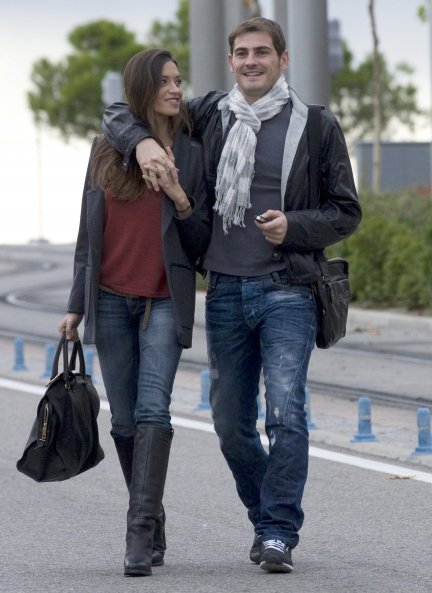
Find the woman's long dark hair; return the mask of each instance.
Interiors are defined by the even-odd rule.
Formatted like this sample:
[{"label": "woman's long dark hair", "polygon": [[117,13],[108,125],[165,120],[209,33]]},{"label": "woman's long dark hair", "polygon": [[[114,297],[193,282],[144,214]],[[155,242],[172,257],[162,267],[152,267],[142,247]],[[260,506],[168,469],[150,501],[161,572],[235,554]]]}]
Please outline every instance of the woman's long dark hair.
[{"label": "woman's long dark hair", "polygon": [[[161,75],[164,64],[170,61],[177,65],[170,52],[164,49],[153,49],[140,52],[133,56],[126,66],[123,78],[126,98],[129,104],[130,111],[147,125],[154,139],[163,146],[157,135],[156,116],[154,109],[154,102],[160,87]],[[91,176],[93,185],[101,188],[105,191],[110,190],[114,199],[122,201],[131,201],[144,194],[148,191],[142,177],[142,172],[135,158],[131,158],[128,170],[122,169],[123,156],[110,145],[103,135],[98,140],[93,153],[91,168]],[[185,129],[190,133],[191,126],[187,113],[186,106],[182,102],[178,115],[169,118],[169,129],[173,137],[181,129]]]}]

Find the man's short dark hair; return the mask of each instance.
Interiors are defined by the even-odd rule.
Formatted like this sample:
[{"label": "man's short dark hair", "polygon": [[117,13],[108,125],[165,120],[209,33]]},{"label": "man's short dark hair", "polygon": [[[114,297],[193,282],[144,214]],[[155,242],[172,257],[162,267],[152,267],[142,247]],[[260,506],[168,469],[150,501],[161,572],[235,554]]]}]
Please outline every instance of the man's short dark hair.
[{"label": "man's short dark hair", "polygon": [[286,48],[286,42],[284,34],[279,24],[272,20],[261,17],[255,17],[244,21],[238,25],[234,31],[232,31],[228,38],[231,55],[233,53],[235,40],[238,36],[253,32],[264,32],[269,34],[272,39],[275,50],[280,57]]}]

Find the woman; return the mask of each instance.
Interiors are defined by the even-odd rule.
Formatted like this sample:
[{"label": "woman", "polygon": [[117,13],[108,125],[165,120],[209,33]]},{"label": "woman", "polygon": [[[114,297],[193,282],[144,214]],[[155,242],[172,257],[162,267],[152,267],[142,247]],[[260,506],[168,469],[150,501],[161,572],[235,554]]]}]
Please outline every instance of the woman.
[{"label": "woman", "polygon": [[102,135],[93,142],[83,195],[81,216],[74,261],[74,277],[66,315],[58,329],[70,340],[78,339],[78,325],[85,317],[83,343],[95,343],[111,412],[112,435],[130,496],[128,513],[124,574],[130,576],[151,575],[151,565],[163,565],[165,542],[162,500],[172,435],[169,407],[174,379],[182,350],[191,346],[195,299],[195,260],[205,252],[210,238],[211,226],[203,173],[201,146],[189,138],[189,124],[182,100],[181,79],[176,62],[167,50],[156,49],[135,54],[124,70],[124,88],[131,111],[147,124],[176,167],[170,172],[159,166],[153,167],[150,174],[158,179],[159,191],[147,189],[137,162],[124,171],[122,156],[111,147]]}]

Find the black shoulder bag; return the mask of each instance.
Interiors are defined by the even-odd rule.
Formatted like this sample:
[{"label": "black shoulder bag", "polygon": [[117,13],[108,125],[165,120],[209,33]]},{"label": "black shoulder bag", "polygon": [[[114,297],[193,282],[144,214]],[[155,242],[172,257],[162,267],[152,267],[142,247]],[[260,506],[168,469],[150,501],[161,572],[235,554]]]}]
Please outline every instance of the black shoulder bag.
[{"label": "black shoulder bag", "polygon": [[[320,279],[312,285],[318,314],[318,331],[316,339],[316,344],[318,348],[328,349],[345,336],[350,297],[349,274],[349,263],[342,258],[327,259],[323,251],[317,251],[316,257],[321,273]],[[322,107],[318,105],[310,105],[308,114],[307,129],[309,149],[309,167],[310,201],[311,207],[317,207],[319,203],[320,181],[320,155],[321,133],[321,113]]]},{"label": "black shoulder bag", "polygon": [[[39,403],[35,420],[22,456],[17,463],[17,470],[38,482],[62,481],[77,475],[97,465],[105,457],[99,442],[97,419],[100,408],[100,400],[89,375],[85,373],[85,364],[81,342],[74,342],[71,356],[69,361],[68,341],[63,336],[58,345],[54,358],[51,377],[44,396]],[[63,372],[58,372],[59,357],[63,353]],[[79,372],[74,372],[77,354],[80,367]]]}]

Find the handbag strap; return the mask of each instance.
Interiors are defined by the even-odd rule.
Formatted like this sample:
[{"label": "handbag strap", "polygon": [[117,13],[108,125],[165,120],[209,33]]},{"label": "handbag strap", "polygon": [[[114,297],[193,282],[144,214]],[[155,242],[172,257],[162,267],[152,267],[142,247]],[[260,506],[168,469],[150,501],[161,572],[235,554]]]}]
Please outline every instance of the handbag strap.
[{"label": "handbag strap", "polygon": [[[324,106],[320,105],[308,105],[307,131],[309,154],[309,203],[311,208],[317,208],[319,205],[320,190],[321,184],[320,158],[321,146],[321,112]],[[319,265],[322,277],[328,276],[328,269],[327,260],[324,254],[323,250],[316,250],[316,258]]]},{"label": "handbag strap", "polygon": [[324,106],[320,105],[309,105],[308,109],[307,130],[309,153],[309,199],[310,207],[314,208],[318,207],[319,203],[320,187],[321,183],[320,164],[321,132],[321,112]]},{"label": "handbag strap", "polygon": [[85,376],[86,373],[85,360],[82,347],[80,340],[76,340],[78,341],[74,341],[72,352],[69,363],[69,367],[70,371],[76,370],[76,358],[78,353],[79,365],[80,365],[79,370],[80,375]]},{"label": "handbag strap", "polygon": [[83,376],[85,376],[85,362],[82,347],[80,340],[74,342],[71,356],[69,360],[69,342],[63,334],[59,342],[54,356],[50,381],[57,377],[59,374],[58,369],[59,365],[60,355],[63,354],[63,370],[62,374],[66,385],[69,385],[69,380],[70,372],[75,369],[76,359],[77,353],[80,365],[79,373]]}]

